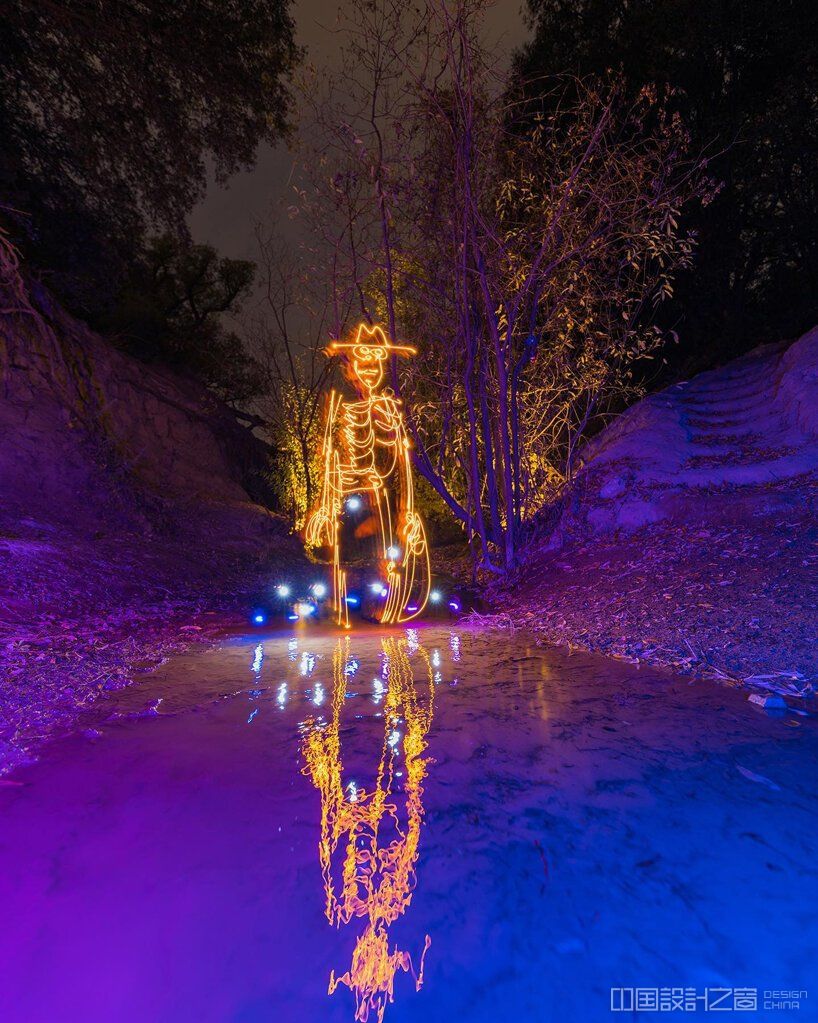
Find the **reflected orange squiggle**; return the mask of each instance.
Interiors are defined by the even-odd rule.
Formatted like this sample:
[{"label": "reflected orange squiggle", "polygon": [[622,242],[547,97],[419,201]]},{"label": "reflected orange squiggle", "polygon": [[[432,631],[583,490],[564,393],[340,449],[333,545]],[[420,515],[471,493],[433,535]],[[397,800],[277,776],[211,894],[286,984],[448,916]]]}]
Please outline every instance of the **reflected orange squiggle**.
[{"label": "reflected orange squiggle", "polygon": [[[409,907],[416,882],[415,867],[424,815],[423,785],[431,758],[423,756],[432,719],[434,686],[432,666],[424,648],[418,647],[428,678],[428,705],[423,709],[416,688],[405,639],[388,638],[381,641],[388,671],[384,710],[384,736],[373,789],[345,795],[340,742],[341,709],[346,695],[346,673],[350,639],[338,640],[333,659],[332,719],[322,727],[313,722],[303,741],[304,770],[321,794],[321,829],[319,855],[326,897],[325,914],[332,925],[348,924],[354,917],[366,918],[366,925],[356,942],[350,969],[340,976],[330,975],[329,994],[343,984],[354,993],[356,1005],[355,1020],[365,1023],[372,1011],[381,1023],[387,1004],[394,999],[394,981],[398,970],[412,973],[418,991],[422,985],[425,955],[432,941],[427,934],[416,974],[409,952],[389,948],[388,927]],[[393,750],[394,736],[403,725],[404,807],[401,815],[393,796],[396,754]],[[342,851],[339,865],[340,890],[337,894],[332,860],[340,846]],[[393,831],[395,836],[380,842],[386,830]]]}]

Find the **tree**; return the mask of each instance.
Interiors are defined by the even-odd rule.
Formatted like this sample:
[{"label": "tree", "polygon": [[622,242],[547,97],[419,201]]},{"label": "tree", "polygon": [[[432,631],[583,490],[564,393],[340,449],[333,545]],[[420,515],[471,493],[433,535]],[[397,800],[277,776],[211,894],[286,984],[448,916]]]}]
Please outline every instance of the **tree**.
[{"label": "tree", "polygon": [[249,330],[255,354],[262,371],[264,387],[253,406],[264,420],[279,455],[277,481],[282,508],[289,514],[296,529],[303,526],[317,496],[320,471],[320,444],[325,394],[331,381],[333,366],[322,350],[328,334],[333,332],[331,291],[318,267],[310,265],[305,252],[293,251],[276,232],[258,225],[256,234],[261,270],[262,299]]},{"label": "tree", "polygon": [[685,275],[661,319],[683,331],[688,344],[678,350],[689,372],[768,340],[797,336],[818,320],[818,5],[808,0],[528,0],[535,36],[517,60],[530,92],[539,92],[539,76],[557,73],[594,74],[620,68],[633,96],[648,81],[676,89],[674,101],[689,128],[693,148],[712,152],[712,170],[725,184],[716,202],[691,216],[701,238],[695,274]]},{"label": "tree", "polygon": [[[326,209],[346,219],[347,264],[358,267],[359,292],[368,318],[384,317],[394,338],[415,339],[423,354],[393,383],[406,403],[418,469],[468,531],[482,567],[503,573],[514,566],[528,519],[573,473],[579,443],[609,410],[637,390],[631,367],[651,354],[665,338],[652,319],[656,306],[672,294],[675,273],[691,261],[696,236],[679,225],[682,211],[713,193],[700,161],[691,155],[686,130],[664,95],[647,86],[632,100],[618,80],[553,82],[545,103],[520,102],[481,44],[482,0],[427,0],[412,23],[399,3],[361,1],[350,19],[349,69],[343,110],[330,97],[319,118]],[[313,185],[305,201],[312,204],[319,186]]]},{"label": "tree", "polygon": [[151,240],[127,278],[113,314],[104,321],[104,326],[127,351],[144,361],[158,361],[177,370],[191,374],[212,388],[225,400],[243,404],[258,394],[263,386],[261,366],[246,352],[240,336],[224,327],[224,315],[238,315],[242,301],[251,293],[256,268],[253,262],[220,257],[211,246],[189,244],[172,235],[165,235]]},{"label": "tree", "polygon": [[123,272],[134,260],[147,230],[158,226],[183,234],[186,215],[203,192],[209,167],[222,180],[239,168],[252,164],[259,141],[278,139],[286,129],[289,106],[288,79],[297,56],[288,0],[116,0],[107,3],[1,0],[0,17],[0,196],[15,212],[5,216],[28,260],[51,273],[51,280],[79,312],[96,314],[116,293]]}]

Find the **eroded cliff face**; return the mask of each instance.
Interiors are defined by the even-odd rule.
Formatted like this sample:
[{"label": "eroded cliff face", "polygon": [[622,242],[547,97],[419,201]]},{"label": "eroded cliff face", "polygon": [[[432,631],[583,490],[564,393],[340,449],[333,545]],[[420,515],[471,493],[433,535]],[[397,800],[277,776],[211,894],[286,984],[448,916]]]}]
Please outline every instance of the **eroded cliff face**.
[{"label": "eroded cliff face", "polygon": [[283,521],[250,499],[241,477],[263,460],[263,445],[236,421],[230,410],[198,383],[138,362],[118,350],[60,309],[42,288],[29,288],[35,315],[0,316],[0,332],[6,352],[0,409],[0,489],[4,515],[60,523],[79,532],[92,527],[104,530],[141,527],[151,533],[166,530],[186,535],[217,536],[225,543],[259,540],[287,533]]},{"label": "eroded cliff face", "polygon": [[246,624],[255,601],[262,599],[281,573],[295,573],[305,564],[303,550],[283,519],[252,500],[241,480],[264,453],[225,406],[198,384],[135,362],[62,311],[44,291],[24,285],[0,260],[0,773],[36,752],[48,736],[74,727],[86,707],[101,695],[137,680],[145,668],[202,635],[220,635],[226,626]]}]

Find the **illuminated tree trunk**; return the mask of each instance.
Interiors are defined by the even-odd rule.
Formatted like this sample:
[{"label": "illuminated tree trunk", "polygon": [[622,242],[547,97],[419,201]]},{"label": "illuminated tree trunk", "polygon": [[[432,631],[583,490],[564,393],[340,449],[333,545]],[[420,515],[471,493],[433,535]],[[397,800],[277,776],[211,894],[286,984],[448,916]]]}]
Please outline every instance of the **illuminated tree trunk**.
[{"label": "illuminated tree trunk", "polygon": [[392,388],[403,399],[414,465],[463,526],[485,569],[504,574],[515,566],[531,509],[553,498],[575,470],[577,446],[597,415],[636,392],[629,366],[657,349],[664,340],[649,318],[657,303],[672,293],[673,272],[690,264],[695,238],[677,227],[681,210],[692,200],[712,198],[701,160],[688,158],[688,140],[669,100],[648,87],[635,99],[624,93],[618,80],[554,82],[552,91],[531,106],[481,43],[481,20],[488,0],[432,0],[412,10],[399,0],[348,0],[350,37],[343,76],[322,114],[323,137],[315,165],[324,169],[327,151],[340,156],[339,169],[327,191],[325,169],[313,187],[329,197],[330,212],[349,212],[338,236],[349,249],[348,269],[367,319],[387,318],[390,335],[417,343],[422,358],[407,372],[390,365]]}]

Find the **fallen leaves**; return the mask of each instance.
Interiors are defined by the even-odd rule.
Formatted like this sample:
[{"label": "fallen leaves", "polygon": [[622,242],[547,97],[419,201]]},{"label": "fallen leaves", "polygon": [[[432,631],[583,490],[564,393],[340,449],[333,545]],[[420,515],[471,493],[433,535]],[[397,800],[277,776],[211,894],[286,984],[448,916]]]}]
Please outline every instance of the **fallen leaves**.
[{"label": "fallen leaves", "polygon": [[[532,627],[548,642],[595,651],[626,660],[650,663],[766,693],[776,693],[811,707],[818,681],[818,577],[809,561],[818,539],[818,526],[803,510],[809,503],[803,494],[788,520],[771,514],[745,516],[744,521],[699,524],[664,520],[632,531],[570,541],[557,552],[529,550],[527,559],[510,586],[495,585],[488,596],[497,614],[479,621],[502,626],[511,621]],[[815,483],[804,483],[807,490],[818,492]]]}]

